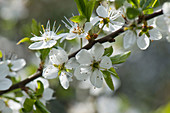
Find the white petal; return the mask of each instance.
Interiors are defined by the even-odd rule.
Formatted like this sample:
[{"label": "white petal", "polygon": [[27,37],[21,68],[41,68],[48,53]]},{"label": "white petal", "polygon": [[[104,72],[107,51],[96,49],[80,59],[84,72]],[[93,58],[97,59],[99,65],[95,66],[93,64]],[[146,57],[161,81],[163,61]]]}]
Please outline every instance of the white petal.
[{"label": "white petal", "polygon": [[46,88],[43,93],[43,99],[47,100],[51,100],[54,92],[55,91],[50,88]]},{"label": "white petal", "polygon": [[162,7],[163,11],[163,12],[166,16],[170,16],[170,2],[165,2]]},{"label": "white petal", "polygon": [[44,78],[51,79],[56,78],[58,75],[58,69],[52,65],[47,66],[43,71],[43,74],[42,74]]},{"label": "white petal", "polygon": [[2,111],[2,113],[13,113],[12,109],[11,109],[7,107],[5,107]]},{"label": "white petal", "polygon": [[43,98],[41,98],[39,99],[42,104],[46,106],[46,100]]},{"label": "white petal", "polygon": [[90,78],[91,83],[96,87],[98,88],[102,87],[103,81],[102,72],[97,69],[95,69]]},{"label": "white petal", "polygon": [[43,49],[43,46],[45,42],[43,41],[39,41],[41,42],[36,42],[31,44],[28,48],[32,50],[36,50]]},{"label": "white petal", "polygon": [[74,72],[74,76],[75,76],[77,80],[85,80],[91,75],[92,71],[91,67],[87,66],[81,66],[80,64],[80,66],[76,68]]},{"label": "white petal", "polygon": [[166,23],[168,28],[168,32],[170,32],[170,16],[168,17],[164,17]]},{"label": "white petal", "polygon": [[91,55],[87,50],[83,49],[77,53],[76,56],[77,61],[81,64],[92,64],[93,59]]},{"label": "white petal", "polygon": [[151,40],[160,40],[162,37],[162,33],[161,35],[160,31],[155,28],[151,29],[153,30],[149,30],[150,37],[148,38]]},{"label": "white petal", "polygon": [[101,65],[99,66],[103,68],[110,69],[112,67],[112,63],[109,57],[105,56],[103,57],[102,58],[102,59],[99,65]]},{"label": "white petal", "polygon": [[67,62],[68,58],[68,54],[62,49],[58,49],[52,48],[52,49],[49,54],[50,62],[51,60],[52,64],[60,65],[66,62]]},{"label": "white petal", "polygon": [[12,77],[16,77],[17,75],[17,73],[15,72],[9,72],[8,75]]},{"label": "white petal", "polygon": [[0,79],[0,92],[1,90],[5,90],[9,89],[12,84],[11,80],[10,80],[6,78],[2,78],[4,79]]},{"label": "white petal", "polygon": [[69,59],[67,63],[66,61],[65,67],[68,69],[70,69],[75,68],[79,66],[79,64],[76,59],[77,58],[73,57]]},{"label": "white petal", "polygon": [[73,33],[69,33],[66,38],[67,40],[71,40],[77,37],[77,34]]},{"label": "white petal", "polygon": [[5,104],[3,100],[0,100],[0,111],[4,109],[5,108]]},{"label": "white petal", "polygon": [[97,16],[93,18],[92,18],[91,22],[93,26],[102,19]]},{"label": "white petal", "polygon": [[26,61],[23,59],[19,59],[15,60],[11,60],[12,67],[10,68],[14,71],[17,71],[21,69],[26,65]]},{"label": "white petal", "polygon": [[143,50],[147,49],[150,43],[150,41],[148,37],[144,34],[140,37],[138,37],[137,42],[138,47],[142,50]]},{"label": "white petal", "polygon": [[93,57],[94,57],[96,61],[99,61],[102,56],[103,56],[104,52],[104,46],[102,44],[98,43],[96,43],[91,49],[91,53]]},{"label": "white petal", "polygon": [[29,40],[34,41],[41,41],[45,39],[44,37],[33,37]]},{"label": "white petal", "polygon": [[44,48],[42,49],[49,48],[50,48],[54,46],[57,42],[54,40],[50,40],[45,43],[44,44],[42,47]]},{"label": "white petal", "polygon": [[124,48],[127,49],[131,47],[133,44],[134,46],[134,44],[136,41],[137,37],[135,33],[133,31],[130,30],[126,31],[126,32],[124,36],[123,43]]},{"label": "white petal", "polygon": [[37,85],[37,81],[40,80],[42,83],[44,87],[44,89],[48,88],[49,87],[49,83],[47,79],[40,77],[34,80],[34,81]]},{"label": "white petal", "polygon": [[168,32],[168,27],[165,20],[164,16],[159,16],[158,18],[157,16],[155,23],[157,28],[163,32]]},{"label": "white petal", "polygon": [[7,66],[7,62],[0,62],[0,78],[3,78],[7,76],[9,72],[9,67]]},{"label": "white petal", "polygon": [[87,22],[86,21],[84,31],[87,32],[91,29],[93,25],[91,24],[93,23]]},{"label": "white petal", "polygon": [[99,16],[104,18],[108,17],[108,13],[106,8],[103,6],[101,5],[97,7],[96,11],[98,15]]},{"label": "white petal", "polygon": [[61,37],[65,37],[69,34],[67,33],[62,33],[60,34],[53,37],[51,37],[55,40],[57,40],[61,38]]},{"label": "white petal", "polygon": [[69,81],[66,74],[67,73],[61,72],[61,75],[59,77],[60,83],[64,89],[68,89],[69,85]]}]

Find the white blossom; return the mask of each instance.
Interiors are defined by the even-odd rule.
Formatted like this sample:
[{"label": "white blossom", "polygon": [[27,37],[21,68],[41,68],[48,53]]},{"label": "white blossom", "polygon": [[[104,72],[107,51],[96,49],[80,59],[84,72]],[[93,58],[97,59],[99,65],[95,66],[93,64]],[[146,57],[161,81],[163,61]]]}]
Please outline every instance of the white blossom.
[{"label": "white blossom", "polygon": [[98,16],[93,18],[92,22],[94,26],[95,23],[96,25],[96,22],[100,21],[99,25],[100,29],[103,25],[104,23],[105,25],[103,28],[103,30],[107,31],[111,31],[112,32],[117,30],[122,27],[122,26],[124,23],[123,21],[121,22],[115,20],[118,19],[120,16],[121,18],[121,10],[116,10],[113,6],[112,8],[110,7],[111,8],[107,7],[107,8],[102,5],[101,5],[97,7],[96,11]]},{"label": "white blossom", "polygon": [[76,54],[76,58],[77,60],[80,64],[80,66],[75,69],[74,73],[75,77],[79,80],[86,80],[90,75],[90,80],[93,85],[98,88],[102,87],[103,81],[103,77],[102,77],[103,75],[101,71],[101,70],[105,69],[109,69],[113,66],[112,65],[110,58],[106,56],[103,56],[104,52],[104,48],[102,44],[96,43],[91,49],[90,51],[83,49],[79,52]]},{"label": "white blossom", "polygon": [[57,77],[59,74],[59,79],[61,84],[64,89],[68,89],[69,85],[69,82],[72,81],[72,73],[68,72],[67,73],[67,69],[69,69],[77,67],[78,63],[74,62],[76,61],[75,58],[70,58],[72,59],[68,60],[68,54],[62,49],[55,49],[53,47],[49,54],[49,58],[51,63],[52,63],[52,65],[48,65],[43,71],[43,76],[48,79],[52,79]]},{"label": "white blossom", "polygon": [[62,37],[66,35],[65,33],[62,33],[58,35],[56,34],[57,30],[58,32],[59,26],[58,29],[55,30],[55,23],[57,22],[54,22],[53,27],[51,32],[50,25],[50,21],[48,21],[46,27],[46,28],[45,30],[43,26],[43,30],[44,32],[42,35],[42,32],[40,37],[36,36],[31,38],[30,40],[35,42],[31,44],[28,48],[32,50],[37,50],[49,48],[53,47],[57,42],[57,40],[58,40]]},{"label": "white blossom", "polygon": [[65,38],[68,40],[71,40],[75,38],[84,38],[88,35],[89,29],[90,31],[92,27],[92,23],[90,22],[86,22],[83,28],[82,26],[81,26],[77,23],[75,23],[69,20],[65,17],[66,21],[70,24],[68,24],[62,20],[62,21],[65,25],[65,28],[66,26],[69,30],[69,34],[68,32],[66,36],[65,34],[65,36],[62,40]]}]

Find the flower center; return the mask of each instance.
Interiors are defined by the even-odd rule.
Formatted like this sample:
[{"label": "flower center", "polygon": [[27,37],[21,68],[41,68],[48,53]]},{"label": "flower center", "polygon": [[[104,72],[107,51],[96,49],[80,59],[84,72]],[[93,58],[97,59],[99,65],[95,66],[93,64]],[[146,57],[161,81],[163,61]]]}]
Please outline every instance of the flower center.
[{"label": "flower center", "polygon": [[93,70],[96,69],[100,68],[99,67],[99,62],[94,61],[91,65]]},{"label": "flower center", "polygon": [[79,35],[85,32],[84,31],[84,30],[78,26],[77,27],[76,26],[72,32],[75,33]]}]

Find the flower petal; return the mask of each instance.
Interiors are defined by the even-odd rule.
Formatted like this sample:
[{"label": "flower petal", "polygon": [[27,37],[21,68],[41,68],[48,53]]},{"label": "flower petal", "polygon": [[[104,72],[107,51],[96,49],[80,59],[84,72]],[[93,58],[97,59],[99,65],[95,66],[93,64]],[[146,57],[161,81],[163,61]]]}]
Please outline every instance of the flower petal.
[{"label": "flower petal", "polygon": [[90,51],[92,55],[95,59],[97,61],[99,61],[102,56],[104,53],[104,46],[102,44],[98,43],[96,43],[91,49],[91,51]]},{"label": "flower petal", "polygon": [[77,58],[73,57],[69,59],[67,63],[66,61],[65,67],[68,69],[70,69],[75,68],[79,66],[79,64],[76,59]]},{"label": "flower petal", "polygon": [[0,100],[0,111],[4,109],[5,108],[5,104],[3,100]]},{"label": "flower petal", "polygon": [[95,69],[90,78],[90,80],[93,85],[98,88],[102,87],[103,81],[102,75],[101,71],[100,71],[97,69]]},{"label": "flower petal", "polygon": [[91,24],[93,23],[87,22],[85,24],[84,31],[87,32],[91,29],[93,25]]},{"label": "flower petal", "polygon": [[170,2],[165,2],[162,7],[163,11],[163,12],[166,16],[170,16]]},{"label": "flower petal", "polygon": [[66,38],[67,40],[71,40],[77,37],[77,34],[73,33],[69,33]]},{"label": "flower petal", "polygon": [[83,49],[77,53],[76,56],[77,61],[81,64],[92,64],[93,59],[91,55],[87,50]]},{"label": "flower petal", "polygon": [[80,66],[76,68],[74,72],[74,76],[75,76],[77,80],[85,80],[89,77],[87,76],[90,76],[92,72],[91,67],[87,66],[84,66],[80,65]]},{"label": "flower petal", "polygon": [[102,56],[102,59],[99,65],[101,65],[99,66],[106,69],[110,69],[112,67],[112,63],[109,57],[108,56],[104,56],[103,58]]},{"label": "flower petal", "polygon": [[50,88],[46,88],[43,93],[43,97],[42,95],[43,99],[47,100],[51,100],[54,92],[54,90]]},{"label": "flower petal", "polygon": [[124,36],[123,43],[124,48],[127,49],[131,47],[133,44],[134,46],[134,44],[136,41],[137,37],[135,33],[134,32],[134,31],[129,30],[127,31],[126,32]]},{"label": "flower petal", "polygon": [[68,89],[69,85],[69,81],[65,72],[61,72],[61,75],[59,77],[60,83],[64,89]]},{"label": "flower petal", "polygon": [[91,22],[93,26],[102,19],[97,16],[93,18],[89,21]]},{"label": "flower petal", "polygon": [[162,37],[162,33],[161,35],[160,31],[155,28],[151,29],[153,30],[149,30],[150,37],[148,38],[151,40],[160,40]]},{"label": "flower petal", "polygon": [[52,64],[60,65],[66,62],[67,62],[68,58],[68,54],[62,49],[58,49],[52,48],[52,49],[49,54],[50,62],[51,60]]},{"label": "flower petal", "polygon": [[28,48],[32,50],[36,50],[43,49],[43,46],[45,42],[43,41],[39,41],[41,42],[35,42],[31,44]]},{"label": "flower petal", "polygon": [[52,36],[52,39],[57,40],[61,38],[61,37],[65,37],[69,34],[67,33],[61,33],[61,34],[54,36]]},{"label": "flower petal", "polygon": [[9,67],[7,66],[7,62],[0,62],[0,78],[2,78],[6,77],[9,73]]},{"label": "flower petal", "polygon": [[37,37],[33,37],[29,40],[34,41],[41,41],[45,39],[44,37],[39,37],[35,36]]},{"label": "flower petal", "polygon": [[2,90],[6,90],[9,89],[12,84],[12,81],[6,78],[1,78],[0,81],[0,91]]},{"label": "flower petal", "polygon": [[12,67],[10,68],[14,71],[17,71],[21,69],[26,65],[26,61],[23,59],[19,59],[15,60],[11,60]]},{"label": "flower petal", "polygon": [[143,50],[147,49],[150,43],[150,41],[148,37],[144,34],[140,37],[138,37],[137,42],[138,47],[142,50]]},{"label": "flower petal", "polygon": [[168,27],[165,20],[164,16],[160,16],[158,17],[157,17],[155,21],[156,27],[160,30],[162,31],[160,32],[168,32]]},{"label": "flower petal", "polygon": [[47,66],[43,71],[43,74],[42,74],[44,78],[51,79],[56,78],[58,75],[58,68],[57,68],[52,65]]},{"label": "flower petal", "polygon": [[96,11],[98,15],[99,16],[104,18],[108,17],[108,13],[106,8],[103,6],[101,5],[97,7]]},{"label": "flower petal", "polygon": [[8,108],[10,107],[5,107],[2,111],[2,113],[13,113],[12,109]]}]

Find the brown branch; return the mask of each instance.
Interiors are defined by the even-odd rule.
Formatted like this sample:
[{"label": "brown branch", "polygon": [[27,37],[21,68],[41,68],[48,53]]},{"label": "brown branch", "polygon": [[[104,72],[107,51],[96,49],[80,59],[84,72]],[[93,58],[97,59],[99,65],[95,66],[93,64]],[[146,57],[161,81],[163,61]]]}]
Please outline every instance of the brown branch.
[{"label": "brown branch", "polygon": [[[69,58],[73,57],[82,49],[90,49],[95,43],[100,42],[98,43],[110,42],[114,42],[114,38],[120,34],[124,32],[124,27],[121,28],[114,32],[100,39],[91,41],[91,42],[84,46],[84,47],[69,55]],[[21,88],[21,89],[25,87],[26,84],[32,81],[41,76],[42,76],[42,68],[40,69],[34,74],[28,78],[16,84],[12,85],[9,89],[4,91],[0,91],[0,95],[2,95],[3,94],[19,88]],[[145,20],[148,20],[163,14],[163,11],[161,10],[157,12],[152,13],[154,14],[147,15],[145,16]],[[140,23],[142,22],[139,20],[137,20],[141,22],[138,23]]]}]

